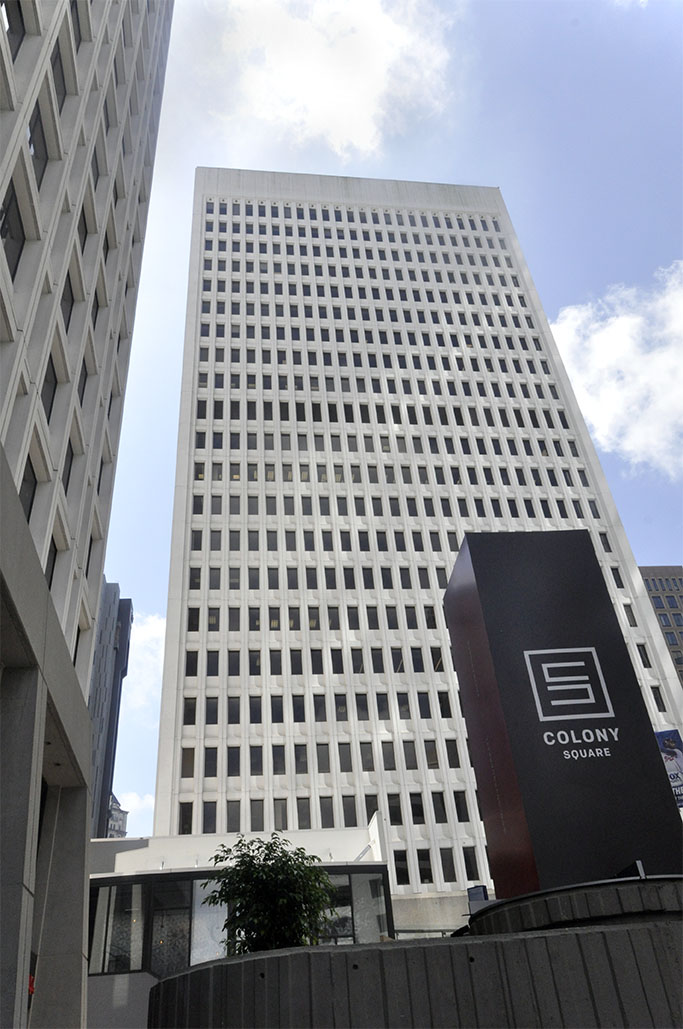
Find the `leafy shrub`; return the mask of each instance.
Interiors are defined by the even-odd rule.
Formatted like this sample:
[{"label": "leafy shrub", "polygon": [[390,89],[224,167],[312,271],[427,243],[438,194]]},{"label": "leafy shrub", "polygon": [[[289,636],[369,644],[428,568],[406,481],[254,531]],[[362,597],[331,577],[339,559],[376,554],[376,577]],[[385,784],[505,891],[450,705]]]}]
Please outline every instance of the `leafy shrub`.
[{"label": "leafy shrub", "polygon": [[203,901],[210,905],[226,905],[228,913],[224,925],[227,953],[233,955],[316,944],[332,921],[334,888],[318,857],[307,853],[302,847],[293,849],[289,841],[274,831],[269,840],[258,838],[247,839],[241,834],[233,847],[220,846],[212,858],[214,866],[224,865],[203,883],[204,887],[217,884]]}]

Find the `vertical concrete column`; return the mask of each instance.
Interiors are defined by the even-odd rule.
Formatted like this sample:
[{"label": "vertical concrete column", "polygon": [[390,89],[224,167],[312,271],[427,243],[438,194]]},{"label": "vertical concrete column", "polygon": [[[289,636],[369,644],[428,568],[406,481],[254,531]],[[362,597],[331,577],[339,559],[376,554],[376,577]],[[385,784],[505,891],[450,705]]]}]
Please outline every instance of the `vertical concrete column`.
[{"label": "vertical concrete column", "polygon": [[1,973],[0,1000],[0,1026],[26,1026],[36,870],[36,857],[40,811],[41,783],[46,710],[46,686],[37,668],[4,669],[0,681],[0,817],[2,825],[0,836],[0,905],[2,912],[2,930],[0,936]]},{"label": "vertical concrete column", "polygon": [[[46,1029],[73,1028],[85,1025],[87,974],[87,925],[88,863],[89,793],[85,785],[72,787],[49,787],[44,811],[37,866],[34,929],[34,949],[38,955],[35,979],[35,991],[30,1012],[29,1025]],[[69,989],[63,989],[63,983],[69,983]]]}]

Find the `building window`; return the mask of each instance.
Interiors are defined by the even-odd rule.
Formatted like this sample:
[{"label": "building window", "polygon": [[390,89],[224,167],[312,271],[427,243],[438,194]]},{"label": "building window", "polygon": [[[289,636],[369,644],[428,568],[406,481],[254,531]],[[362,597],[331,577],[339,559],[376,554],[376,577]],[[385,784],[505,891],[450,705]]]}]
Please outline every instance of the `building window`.
[{"label": "building window", "polygon": [[34,501],[37,484],[37,480],[31,459],[27,457],[20,489],[19,496],[27,521],[29,521]]},{"label": "building window", "polygon": [[440,853],[443,876],[445,882],[456,882],[456,877],[454,861],[452,848],[441,848]]},{"label": "building window", "polygon": [[388,794],[387,799],[390,821],[390,825],[403,825],[400,798],[400,794]]},{"label": "building window", "polygon": [[218,723],[218,697],[206,697],[205,702],[205,724],[209,725],[210,724],[214,725]]},{"label": "building window", "polygon": [[276,798],[273,800],[274,810],[274,829],[277,831],[286,831],[288,827],[287,814],[287,802],[286,798]]},{"label": "building window", "polygon": [[298,828],[302,830],[311,828],[310,805],[310,801],[308,797],[300,797],[296,799]]},{"label": "building window", "polygon": [[51,537],[50,544],[46,561],[45,572],[45,576],[48,587],[48,589],[51,589],[54,575],[54,572],[58,550],[54,537]]},{"label": "building window", "polygon": [[62,111],[67,93],[65,78],[60,46],[59,42],[57,42],[52,52],[51,59],[51,65],[55,90],[59,111]]},{"label": "building window", "polygon": [[227,749],[227,773],[228,777],[240,777],[240,746],[229,746]]},{"label": "building window", "polygon": [[350,743],[340,742],[338,744],[340,769],[341,773],[352,772],[351,753]]},{"label": "building window", "polygon": [[355,796],[352,795],[342,796],[342,804],[344,823],[344,827],[357,827],[357,822],[356,801]]},{"label": "building window", "polygon": [[471,881],[478,881],[479,876],[475,847],[463,847],[463,854],[465,865],[467,879]]},{"label": "building window", "polygon": [[262,720],[262,706],[261,697],[253,696],[249,696],[249,720],[250,724],[261,724]]},{"label": "building window", "polygon": [[425,822],[423,799],[421,793],[410,793],[411,815],[413,824],[424,824]]},{"label": "building window", "polygon": [[360,742],[361,764],[363,771],[374,771],[374,760],[372,743],[369,741]]},{"label": "building window", "polygon": [[33,162],[37,186],[40,189],[49,158],[41,114],[38,103],[36,103],[28,125],[28,146]]},{"label": "building window", "polygon": [[420,718],[425,719],[431,719],[431,710],[429,694],[425,692],[418,692],[418,705]]},{"label": "building window", "polygon": [[442,792],[432,792],[432,799],[434,814],[435,823],[447,823],[447,818],[444,795]]},{"label": "building window", "polygon": [[273,774],[286,774],[285,757],[285,750],[284,745],[274,744],[272,746],[272,768]]},{"label": "building window", "polygon": [[7,0],[0,5],[0,23],[5,31],[13,62],[15,60],[22,42],[25,35],[25,26],[20,3],[16,0]]},{"label": "building window", "polygon": [[250,832],[262,832],[264,829],[264,804],[263,800],[250,800]]},{"label": "building window", "polygon": [[217,747],[205,747],[204,756],[204,778],[215,778],[217,775]]},{"label": "building window", "polygon": [[305,699],[303,695],[293,695],[292,700],[293,721],[296,723],[303,723],[305,720]]},{"label": "building window", "polygon": [[74,36],[74,40],[76,52],[78,51],[82,41],[82,37],[79,17],[78,12],[78,0],[70,0],[71,17]]},{"label": "building window", "polygon": [[240,800],[227,800],[227,832],[240,832]]},{"label": "building window", "polygon": [[430,856],[430,852],[428,848],[423,849],[417,848],[418,865],[418,869],[421,883],[426,884],[433,882],[433,877]]},{"label": "building window", "polygon": [[636,627],[637,623],[633,609],[631,604],[624,604],[624,610],[629,626]]},{"label": "building window", "polygon": [[334,828],[333,803],[331,795],[330,797],[320,797],[321,828]]},{"label": "building window", "polygon": [[14,280],[26,238],[25,232],[13,183],[11,180],[0,208],[0,234],[11,278]]},{"label": "building window", "polygon": [[456,813],[458,821],[463,822],[469,822],[470,818],[465,791],[457,790],[453,793],[456,810]]},{"label": "building window", "polygon": [[67,448],[64,463],[62,474],[62,482],[65,494],[67,494],[69,487],[74,458],[74,450],[70,439],[67,444]]},{"label": "building window", "polygon": [[192,816],[193,806],[192,802],[181,802],[179,805],[179,828],[178,830],[180,835],[190,835],[192,832]]},{"label": "building window", "polygon": [[67,272],[64,286],[60,302],[60,306],[63,318],[65,329],[68,333],[74,305],[74,297],[70,273]]},{"label": "building window", "polygon": [[396,880],[397,885],[410,885],[407,855],[407,850],[396,850],[394,853],[394,864]]},{"label": "building window", "polygon": [[184,699],[183,710],[183,725],[196,725],[196,698],[185,697]]},{"label": "building window", "polygon": [[306,774],[308,771],[307,744],[295,744],[295,774]]},{"label": "building window", "polygon": [[98,182],[99,182],[100,174],[99,160],[96,145],[93,149],[91,160],[91,168],[93,183],[93,189],[96,190]]},{"label": "building window", "polygon": [[404,739],[403,743],[404,759],[406,770],[416,770],[418,766],[417,761],[417,756],[416,752],[415,741],[411,739]]},{"label": "building window", "polygon": [[425,755],[428,768],[438,768],[439,766],[437,749],[435,740],[424,740],[425,750]]},{"label": "building window", "polygon": [[666,705],[661,690],[660,686],[653,686],[652,689],[653,698],[658,712],[663,713],[667,712]]},{"label": "building window", "polygon": [[270,650],[270,675],[282,675],[282,659],[280,650]]},{"label": "building window", "polygon": [[41,391],[41,397],[47,420],[49,422],[51,415],[58,382],[54,363],[51,353],[48,358],[48,362]]},{"label": "building window", "polygon": [[330,769],[329,754],[329,745],[326,743],[318,743],[316,746],[316,754],[318,773],[329,773]]},{"label": "building window", "polygon": [[637,644],[637,648],[640,659],[642,664],[644,668],[651,668],[651,664],[648,652],[645,644]]},{"label": "building window", "polygon": [[314,706],[314,718],[316,722],[324,722],[327,720],[326,709],[326,700],[324,695],[320,694],[314,694],[313,698]]}]

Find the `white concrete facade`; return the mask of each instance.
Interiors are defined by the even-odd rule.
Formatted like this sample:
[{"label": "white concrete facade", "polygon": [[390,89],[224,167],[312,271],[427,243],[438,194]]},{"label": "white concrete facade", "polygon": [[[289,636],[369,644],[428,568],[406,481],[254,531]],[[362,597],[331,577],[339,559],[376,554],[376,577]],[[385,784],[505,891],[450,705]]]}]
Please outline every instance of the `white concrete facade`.
[{"label": "white concrete facade", "polygon": [[0,193],[5,217],[14,196],[23,242],[15,269],[6,237],[0,262],[0,438],[18,490],[24,482],[35,480],[29,523],[42,566],[51,568],[51,594],[83,688],[87,692],[122,411],[170,27],[172,4],[135,2],[44,0],[16,4],[25,32],[13,61],[7,32],[0,32],[3,89],[0,99],[0,132],[4,150],[0,164]]},{"label": "white concrete facade", "polygon": [[132,330],[173,5],[159,0],[13,0],[0,5],[0,501],[0,682],[2,865],[2,989],[0,1021],[3,1025],[76,1026],[85,1019],[87,879],[87,851],[89,835],[90,725],[86,704]]},{"label": "white concrete facade", "polygon": [[464,532],[588,528],[655,726],[680,724],[680,691],[642,582],[503,202],[494,188],[199,168],[196,176],[176,482],[155,820],[157,835],[341,828],[364,825],[377,807],[386,841],[397,925],[416,898],[460,902],[467,885],[488,881],[485,846],[441,599]]}]

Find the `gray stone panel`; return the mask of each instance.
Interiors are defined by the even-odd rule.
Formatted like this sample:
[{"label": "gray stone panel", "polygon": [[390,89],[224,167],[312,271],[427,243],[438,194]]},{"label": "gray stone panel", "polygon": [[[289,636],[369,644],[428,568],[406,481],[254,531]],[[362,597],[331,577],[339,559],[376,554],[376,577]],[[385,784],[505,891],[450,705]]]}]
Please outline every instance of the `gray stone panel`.
[{"label": "gray stone panel", "polygon": [[681,1025],[681,988],[680,927],[674,920],[513,934],[338,948],[315,948],[242,957],[214,963],[157,984],[151,992],[150,1027],[317,1027],[480,1027],[617,1026],[632,1027]]}]

